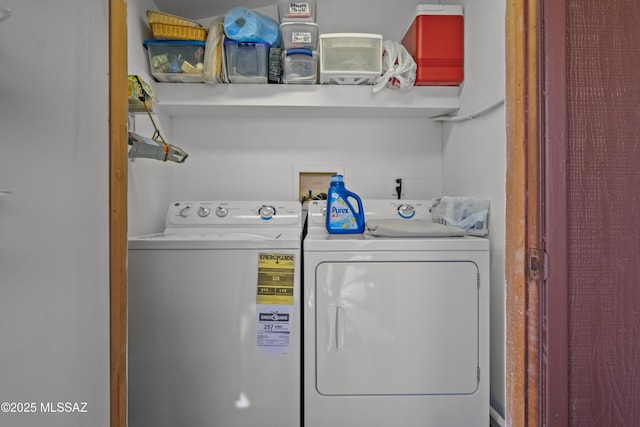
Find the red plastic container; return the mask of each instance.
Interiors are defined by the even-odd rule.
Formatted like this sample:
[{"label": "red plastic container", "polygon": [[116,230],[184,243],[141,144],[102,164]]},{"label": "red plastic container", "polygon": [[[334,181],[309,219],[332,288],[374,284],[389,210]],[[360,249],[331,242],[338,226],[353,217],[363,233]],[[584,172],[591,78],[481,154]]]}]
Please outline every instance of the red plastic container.
[{"label": "red plastic container", "polygon": [[416,86],[457,86],[463,81],[464,73],[464,31],[463,8],[457,5],[432,5],[422,4],[417,6],[415,19],[403,37],[402,44],[413,57],[417,65]]}]

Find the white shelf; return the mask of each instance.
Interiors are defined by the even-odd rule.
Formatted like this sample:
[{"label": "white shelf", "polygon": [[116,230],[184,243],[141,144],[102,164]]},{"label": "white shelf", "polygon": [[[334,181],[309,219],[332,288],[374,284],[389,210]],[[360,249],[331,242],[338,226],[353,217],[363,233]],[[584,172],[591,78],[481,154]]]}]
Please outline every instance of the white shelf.
[{"label": "white shelf", "polygon": [[371,86],[325,85],[223,84],[215,85],[179,83],[155,83],[153,89],[157,107],[159,111],[173,117],[186,116],[194,116],[231,115],[253,113],[267,116],[272,115],[318,116],[329,117],[333,116],[348,117],[358,116],[433,117],[444,115],[457,111],[459,107],[459,87],[415,87],[407,91],[403,91],[385,88],[375,94]]}]

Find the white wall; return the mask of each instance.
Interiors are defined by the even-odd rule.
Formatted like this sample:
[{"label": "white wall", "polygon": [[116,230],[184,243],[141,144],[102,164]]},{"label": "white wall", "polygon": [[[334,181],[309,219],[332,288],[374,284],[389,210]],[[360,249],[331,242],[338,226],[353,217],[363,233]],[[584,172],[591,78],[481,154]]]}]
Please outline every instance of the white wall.
[{"label": "white wall", "polygon": [[[109,333],[108,146],[108,2],[100,0],[2,0],[0,7],[12,9],[13,16],[0,24],[0,188],[13,190],[13,194],[0,196],[0,402],[34,403],[35,413],[10,413],[0,412],[0,425],[38,427],[109,426]],[[86,402],[86,413],[46,413],[41,406],[50,402]]]},{"label": "white wall", "polygon": [[[491,404],[500,415],[504,416],[505,400],[505,290],[504,268],[505,246],[506,154],[506,126],[504,105],[495,109],[473,120],[443,125],[443,146],[444,194],[455,196],[471,195],[492,201],[489,224],[491,248]],[[464,5],[465,21],[465,79],[462,87],[460,116],[472,112],[505,97],[505,3],[498,0],[480,2],[473,0],[456,1]]]},{"label": "white wall", "polygon": [[315,170],[316,165],[336,165],[344,170],[346,186],[363,197],[372,198],[391,198],[393,173],[405,175],[407,197],[421,198],[434,197],[441,193],[442,183],[441,155],[439,126],[424,120],[403,119],[342,118],[338,117],[308,118],[225,117],[205,119],[174,118],[172,124],[173,138],[177,144],[187,148],[191,156],[181,169],[176,169],[172,190],[173,196],[194,199],[268,199],[297,200],[294,190],[298,177],[293,175],[296,170]]}]

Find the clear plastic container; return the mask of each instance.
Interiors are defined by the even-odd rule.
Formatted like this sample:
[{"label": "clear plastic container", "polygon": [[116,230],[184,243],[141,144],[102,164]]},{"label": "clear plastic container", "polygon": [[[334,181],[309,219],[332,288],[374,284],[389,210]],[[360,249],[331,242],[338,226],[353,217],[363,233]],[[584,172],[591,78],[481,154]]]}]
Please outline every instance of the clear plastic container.
[{"label": "clear plastic container", "polygon": [[315,84],[317,80],[318,54],[314,51],[309,49],[292,49],[284,52],[283,61],[283,83],[292,84]]},{"label": "clear plastic container", "polygon": [[203,78],[202,73],[204,68],[203,64],[205,48],[205,42],[197,41],[165,40],[145,40],[144,45],[148,52],[150,68],[151,72],[155,79],[161,82],[181,82],[185,83],[198,82],[203,82]]},{"label": "clear plastic container", "polygon": [[292,1],[288,1],[278,0],[277,4],[280,21],[280,23],[289,22],[316,22],[316,0]]},{"label": "clear plastic container", "polygon": [[320,59],[320,83],[347,84],[373,84],[382,72],[382,35],[362,33],[334,33],[330,34],[321,34],[319,39]]},{"label": "clear plastic container", "polygon": [[269,44],[258,42],[237,42],[227,39],[224,44],[225,48],[225,55],[228,78],[231,83],[268,83],[268,68]]},{"label": "clear plastic container", "polygon": [[301,48],[315,51],[317,50],[319,29],[317,23],[307,22],[288,22],[280,24],[281,39],[282,45],[285,50]]}]

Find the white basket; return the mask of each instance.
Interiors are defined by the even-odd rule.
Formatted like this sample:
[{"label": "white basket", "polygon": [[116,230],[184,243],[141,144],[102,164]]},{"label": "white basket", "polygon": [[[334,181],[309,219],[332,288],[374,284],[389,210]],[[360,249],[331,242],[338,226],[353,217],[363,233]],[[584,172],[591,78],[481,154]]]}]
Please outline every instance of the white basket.
[{"label": "white basket", "polygon": [[327,84],[346,84],[350,85],[369,84],[374,84],[376,80],[382,73],[382,35],[363,33],[333,33],[329,34],[321,34],[319,39],[320,59],[320,83]]}]

